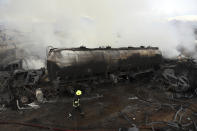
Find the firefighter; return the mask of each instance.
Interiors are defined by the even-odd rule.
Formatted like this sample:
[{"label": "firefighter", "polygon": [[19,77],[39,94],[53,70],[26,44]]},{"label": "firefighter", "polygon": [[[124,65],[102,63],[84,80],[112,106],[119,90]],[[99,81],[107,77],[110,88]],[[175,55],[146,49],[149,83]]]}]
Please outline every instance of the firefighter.
[{"label": "firefighter", "polygon": [[77,90],[75,93],[75,96],[73,100],[73,107],[76,108],[80,107],[80,96],[82,95],[82,91],[81,90]]},{"label": "firefighter", "polygon": [[72,115],[74,112],[79,112],[82,118],[83,116],[84,118],[84,114],[81,109],[80,104],[80,96],[82,95],[82,91],[81,90],[77,90],[75,93],[75,95],[73,101],[73,109],[72,114],[70,112],[68,117],[72,117]]}]

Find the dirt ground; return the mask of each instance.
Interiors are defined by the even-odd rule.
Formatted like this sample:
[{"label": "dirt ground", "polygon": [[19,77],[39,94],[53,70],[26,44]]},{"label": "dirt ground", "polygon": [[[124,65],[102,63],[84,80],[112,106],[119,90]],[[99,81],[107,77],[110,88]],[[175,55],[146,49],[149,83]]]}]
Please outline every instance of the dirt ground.
[{"label": "dirt ground", "polygon": [[[106,85],[92,91],[91,95],[82,96],[81,101],[81,107],[86,116],[81,117],[78,112],[74,112],[72,117],[68,119],[68,113],[73,111],[72,104],[72,98],[68,97],[60,98],[52,102],[41,104],[39,109],[25,110],[13,110],[9,108],[6,110],[0,113],[0,131],[33,131],[38,130],[43,131],[49,129],[44,129],[36,127],[33,127],[10,123],[2,124],[2,122],[18,122],[28,124],[41,125],[46,127],[63,129],[78,130],[76,129],[85,130],[117,130],[122,127],[133,127],[134,125],[142,131],[151,130],[167,129],[167,127],[174,127],[172,126],[167,126],[166,122],[172,122],[185,124],[195,122],[197,122],[197,118],[196,114],[197,110],[197,98],[187,99],[170,99],[169,94],[161,90],[156,88],[152,88],[149,83],[134,82],[127,84],[126,83],[113,86]],[[186,130],[189,129],[195,130],[193,124],[190,124]],[[157,85],[152,82],[153,87],[157,87]],[[184,110],[179,110],[182,106]],[[175,128],[178,130],[180,128]]]}]

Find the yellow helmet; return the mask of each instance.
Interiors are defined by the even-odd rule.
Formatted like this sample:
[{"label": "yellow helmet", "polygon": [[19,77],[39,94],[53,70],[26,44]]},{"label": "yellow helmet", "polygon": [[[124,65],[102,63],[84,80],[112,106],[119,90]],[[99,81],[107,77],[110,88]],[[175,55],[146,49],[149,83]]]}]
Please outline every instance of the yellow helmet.
[{"label": "yellow helmet", "polygon": [[76,93],[77,97],[78,96],[82,94],[82,91],[81,90],[77,90]]}]

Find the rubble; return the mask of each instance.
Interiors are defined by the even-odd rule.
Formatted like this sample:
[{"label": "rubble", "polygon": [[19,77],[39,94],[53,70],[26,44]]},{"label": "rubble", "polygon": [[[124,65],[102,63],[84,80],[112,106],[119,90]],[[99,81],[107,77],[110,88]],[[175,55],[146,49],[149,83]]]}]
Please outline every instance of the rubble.
[{"label": "rubble", "polygon": [[172,94],[174,98],[189,98],[193,97],[197,95],[195,91],[196,91],[197,87],[197,83],[194,79],[196,78],[197,74],[197,66],[193,59],[188,58],[184,58],[184,60],[180,59],[168,61],[165,63],[164,64],[166,65],[161,66],[161,69],[157,72],[155,74],[153,81],[155,81],[159,82],[163,90],[170,91]]},{"label": "rubble", "polygon": [[33,70],[26,70],[22,69],[22,61],[16,61],[11,63],[10,63],[2,68],[0,69],[3,71],[0,71],[0,104],[5,104],[7,107],[12,101],[19,100],[21,104],[26,104],[34,101],[35,93],[34,93],[38,87],[38,83],[39,83],[41,78],[44,74],[45,73],[45,69]]},{"label": "rubble", "polygon": [[19,101],[17,99],[16,102],[18,110],[24,110],[37,109],[41,107],[33,102],[28,104],[24,104],[22,108],[19,104]]},{"label": "rubble", "polygon": [[36,90],[36,97],[38,102],[42,103],[44,100],[44,98],[42,90],[39,88],[37,89]]},{"label": "rubble", "polygon": [[9,82],[10,84],[11,76],[8,72],[4,71],[0,71],[0,95],[1,93],[0,98],[0,104],[6,104],[6,105],[12,101],[13,100],[13,96],[11,92]]},{"label": "rubble", "polygon": [[[87,112],[87,118],[84,119],[89,122],[88,124],[84,122],[79,120],[82,125],[89,128],[96,126],[106,127],[123,125],[130,128],[118,128],[121,130],[133,130],[137,131],[145,128],[153,130],[161,129],[165,128],[170,129],[183,130],[195,128],[196,130],[196,120],[192,117],[196,117],[196,110],[192,109],[188,106],[194,104],[187,102],[193,99],[197,96],[197,67],[196,63],[192,58],[180,58],[172,60],[172,59],[163,59],[157,63],[156,62],[157,67],[148,66],[148,68],[143,67],[142,69],[138,68],[129,72],[129,73],[121,70],[112,73],[92,76],[91,70],[87,70],[88,76],[73,79],[66,77],[64,70],[58,71],[57,77],[52,82],[50,78],[52,74],[48,74],[48,69],[43,68],[35,70],[31,69],[23,69],[22,64],[22,60],[11,61],[6,63],[0,64],[0,112],[6,112],[7,108],[13,107],[17,110],[31,110],[35,109],[48,112],[59,112],[60,109],[66,112],[70,112],[70,103],[72,100],[72,91],[74,92],[78,88],[86,89],[84,95],[81,99],[82,105],[84,105]],[[160,111],[167,109],[167,113],[173,112],[170,118],[173,119],[166,118],[166,120],[160,120],[158,117],[154,119],[145,114],[156,114]],[[163,93],[158,98],[154,98],[154,93],[158,93],[159,90]],[[68,121],[64,119],[68,124],[67,125],[71,127],[74,123]],[[133,87],[123,87],[132,83]],[[71,93],[66,92],[65,88],[70,90]],[[137,90],[131,94],[130,91],[135,89]],[[188,101],[181,102],[183,99]],[[106,49],[98,49],[102,51]],[[42,103],[45,107],[41,107]],[[99,117],[95,115],[99,113]],[[143,121],[138,121],[143,118]],[[93,119],[95,116],[97,120]],[[62,122],[57,120],[60,124]],[[87,50],[84,47],[83,50]],[[159,99],[163,99],[160,102]],[[152,113],[147,113],[149,111]]]},{"label": "rubble", "polygon": [[0,105],[0,113],[6,110],[6,108],[4,104]]}]

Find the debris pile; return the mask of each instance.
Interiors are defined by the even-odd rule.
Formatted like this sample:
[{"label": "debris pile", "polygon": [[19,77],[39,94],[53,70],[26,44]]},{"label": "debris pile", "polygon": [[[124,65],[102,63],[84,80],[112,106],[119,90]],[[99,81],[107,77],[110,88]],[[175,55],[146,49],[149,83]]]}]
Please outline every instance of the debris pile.
[{"label": "debris pile", "polygon": [[10,83],[11,74],[9,74],[9,73],[5,71],[1,71],[0,74],[0,104],[3,105],[5,104],[6,105],[11,102],[11,101],[13,98],[13,96],[12,96],[9,83]]},{"label": "debris pile", "polygon": [[1,95],[0,96],[1,99],[0,103],[7,105],[11,104],[12,101],[14,101],[18,100],[20,102],[18,103],[26,104],[34,101],[36,97],[35,93],[38,88],[38,85],[42,76],[43,76],[45,71],[44,69],[34,70],[27,70],[19,69],[21,70],[7,71],[1,71],[0,74],[0,91]]},{"label": "debris pile", "polygon": [[[51,97],[58,97],[65,94],[64,90],[69,90],[74,93],[74,88],[79,87],[85,87],[86,91],[86,94],[89,94],[91,90],[87,91],[89,89],[94,85],[98,86],[104,83],[101,81],[106,81],[106,77],[101,78],[101,76],[92,76],[92,72],[87,78],[81,79],[76,78],[74,81],[62,81],[63,78],[66,78],[64,71],[58,73],[62,75],[62,76],[53,81],[46,81],[46,79],[50,79],[50,77],[53,77],[51,73],[47,76],[45,68],[34,70],[27,70],[23,69],[23,60],[20,59],[12,60],[5,58],[5,60],[9,60],[7,64],[1,63],[0,80],[0,93],[2,94],[0,97],[0,103],[8,105],[13,101],[18,101],[18,104],[28,104],[35,101],[39,102],[43,102],[46,96],[48,100]],[[164,59],[158,66],[160,60],[158,60],[157,64],[154,63],[157,68],[138,69],[127,72],[114,72],[117,74],[109,74],[109,78],[112,83],[110,84],[115,85],[119,83],[127,81],[133,82],[133,80],[141,80],[144,78],[152,79],[152,81],[161,84],[157,87],[171,93],[171,97],[176,98],[190,98],[197,95],[197,83],[195,79],[197,75],[197,68],[196,64],[193,59],[182,57],[181,58],[170,60],[172,59]],[[140,50],[142,48],[132,49],[121,48],[121,50],[135,50],[133,51]],[[76,48],[75,50],[90,51],[89,49]],[[17,53],[11,53],[12,59]],[[152,48],[145,48],[145,51],[152,50]],[[55,66],[53,71],[52,66],[49,70],[55,72]],[[45,88],[40,88],[43,83],[45,84]],[[3,45],[3,48],[8,49],[8,46]],[[143,66],[142,63],[137,64],[139,67]],[[9,48],[14,52],[15,48]],[[101,52],[106,49],[98,49]],[[5,53],[1,52],[3,55],[7,54],[7,50]],[[62,88],[59,87],[63,84]],[[110,48],[106,50],[111,50]],[[48,52],[51,53],[51,50]],[[45,81],[43,78],[44,75]],[[153,48],[157,50],[157,48]],[[97,49],[93,49],[93,51]],[[116,49],[112,49],[116,51]],[[57,52],[59,53],[59,49]],[[90,70],[88,66],[88,70]],[[124,79],[124,81],[121,80]],[[67,85],[64,84],[67,83]]]},{"label": "debris pile", "polygon": [[180,59],[172,60],[164,60],[164,64],[160,66],[162,67],[161,68],[157,73],[156,71],[154,78],[153,76],[153,81],[156,81],[161,84],[160,85],[159,87],[166,91],[169,91],[172,95],[172,97],[177,98],[191,98],[197,95],[197,83],[195,79],[197,75],[197,66],[193,59],[187,58],[186,60],[186,58],[183,60],[178,60]]}]

